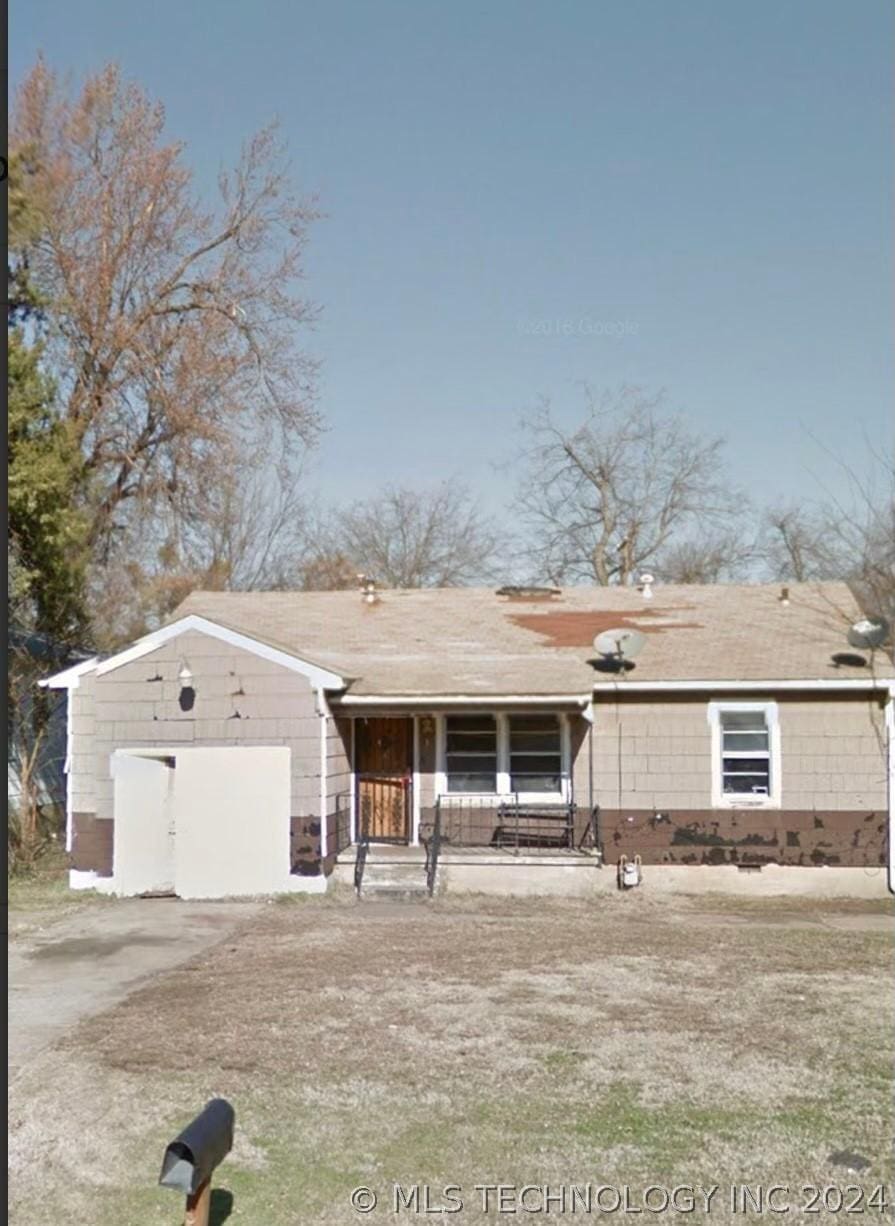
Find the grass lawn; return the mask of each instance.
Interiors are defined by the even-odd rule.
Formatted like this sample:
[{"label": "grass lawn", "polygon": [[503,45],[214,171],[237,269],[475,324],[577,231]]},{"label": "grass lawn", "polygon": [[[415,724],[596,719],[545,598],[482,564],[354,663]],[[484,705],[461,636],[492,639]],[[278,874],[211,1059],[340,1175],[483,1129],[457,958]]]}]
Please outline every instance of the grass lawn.
[{"label": "grass lawn", "polygon": [[[465,1207],[448,1221],[482,1217],[480,1184],[629,1187],[632,1205],[648,1186],[720,1185],[708,1213],[668,1213],[687,1222],[747,1220],[729,1211],[730,1184],[788,1185],[793,1217],[811,1199],[803,1185],[873,1188],[891,1179],[893,1016],[893,912],[890,904],[652,898],[645,891],[591,902],[458,900],[417,907],[326,899],[269,905],[241,934],[131,995],[124,1003],[84,1023],[26,1070],[13,1087],[11,1106],[11,1221],[18,1223],[175,1223],[183,1207],[175,1194],[156,1187],[164,1144],[211,1095],[224,1095],[236,1106],[238,1138],[233,1153],[217,1173],[213,1220],[257,1224],[382,1222],[425,1215],[393,1210],[393,1185],[428,1185],[434,1207],[448,1184]],[[379,1205],[365,1216],[352,1210],[348,1195],[361,1184],[377,1192]],[[831,1153],[852,1150],[870,1161],[860,1176],[830,1162]],[[669,1214],[593,1214],[644,1221]],[[859,1221],[883,1220],[865,1199]],[[807,1215],[807,1221],[842,1220],[832,1210]]]},{"label": "grass lawn", "polygon": [[73,891],[68,888],[68,860],[64,853],[51,850],[41,857],[30,871],[8,876],[8,932],[10,937],[26,935],[54,920],[87,906],[110,902],[109,898],[92,890]]}]

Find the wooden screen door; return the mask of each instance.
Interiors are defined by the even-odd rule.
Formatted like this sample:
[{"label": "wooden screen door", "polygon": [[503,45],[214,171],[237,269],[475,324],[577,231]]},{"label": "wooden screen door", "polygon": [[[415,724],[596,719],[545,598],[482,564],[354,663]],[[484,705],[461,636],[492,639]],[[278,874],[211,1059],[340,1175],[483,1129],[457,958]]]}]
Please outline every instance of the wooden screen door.
[{"label": "wooden screen door", "polygon": [[359,831],[361,836],[378,841],[408,842],[413,763],[413,722],[411,718],[374,718],[357,719],[356,732]]}]

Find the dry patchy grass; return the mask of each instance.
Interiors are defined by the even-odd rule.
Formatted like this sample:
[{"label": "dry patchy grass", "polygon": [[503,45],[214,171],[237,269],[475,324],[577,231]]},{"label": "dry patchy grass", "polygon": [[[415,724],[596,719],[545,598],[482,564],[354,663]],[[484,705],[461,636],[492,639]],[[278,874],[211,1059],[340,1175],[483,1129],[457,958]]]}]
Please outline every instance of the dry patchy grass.
[{"label": "dry patchy grass", "polygon": [[50,923],[84,907],[112,901],[109,897],[92,890],[74,891],[68,888],[68,860],[65,854],[57,849],[51,849],[35,863],[31,869],[8,876],[8,935],[12,938],[26,936]]},{"label": "dry patchy grass", "polygon": [[[868,1188],[890,1178],[892,999],[885,985],[893,947],[889,905],[653,899],[644,893],[583,904],[548,900],[441,902],[425,907],[327,902],[269,908],[238,937],[153,983],[89,1022],[19,1077],[11,1109],[13,1222],[169,1222],[177,1219],[172,1195],[154,1187],[164,1143],[210,1094],[224,1094],[236,1107],[240,1138],[218,1181],[234,1195],[231,1220],[251,1223],[352,1222],[348,1192],[363,1183],[384,1194],[370,1221],[392,1219],[386,1204],[392,1183],[472,1186],[477,1183],[607,1184],[855,1183],[856,1177],[829,1164],[831,1150],[856,1149],[873,1162],[861,1179]],[[727,1221],[722,1206],[708,1220]]]}]

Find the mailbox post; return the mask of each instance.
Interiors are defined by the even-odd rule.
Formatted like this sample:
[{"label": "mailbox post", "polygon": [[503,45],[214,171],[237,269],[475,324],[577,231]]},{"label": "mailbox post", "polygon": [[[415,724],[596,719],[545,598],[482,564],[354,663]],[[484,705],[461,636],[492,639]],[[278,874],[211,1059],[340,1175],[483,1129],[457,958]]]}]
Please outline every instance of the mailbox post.
[{"label": "mailbox post", "polygon": [[184,1226],[207,1226],[209,1219],[212,1173],[232,1148],[235,1118],[234,1108],[225,1099],[217,1098],[209,1101],[206,1106],[166,1148],[159,1180],[159,1185],[183,1192],[186,1197],[186,1210]]}]

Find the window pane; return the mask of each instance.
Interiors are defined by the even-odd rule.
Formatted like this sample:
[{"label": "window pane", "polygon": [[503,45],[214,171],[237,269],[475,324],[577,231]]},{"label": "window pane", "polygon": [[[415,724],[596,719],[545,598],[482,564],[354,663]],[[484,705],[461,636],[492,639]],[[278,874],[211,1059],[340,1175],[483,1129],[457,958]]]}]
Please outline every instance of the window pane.
[{"label": "window pane", "polygon": [[762,774],[766,776],[769,774],[769,760],[765,757],[742,757],[730,758],[724,757],[723,762],[723,770],[725,774]]},{"label": "window pane", "polygon": [[560,774],[560,766],[558,755],[554,754],[545,754],[547,755],[513,756],[511,769],[513,774]]},{"label": "window pane", "polygon": [[448,772],[452,775],[456,773],[461,774],[467,772],[496,774],[496,757],[492,755],[479,755],[455,754],[448,757]]},{"label": "window pane", "polygon": [[723,745],[724,751],[735,751],[740,750],[755,751],[768,749],[768,737],[767,730],[753,732],[749,731],[725,732],[723,736]]},{"label": "window pane", "polygon": [[766,721],[765,712],[761,710],[754,711],[722,711],[721,716],[721,722],[723,730],[746,730],[757,731],[766,729]]},{"label": "window pane", "polygon": [[724,794],[762,797],[771,795],[770,737],[766,709],[750,710],[724,710],[720,711],[722,772],[722,790]]},{"label": "window pane", "polygon": [[466,774],[448,775],[448,792],[453,793],[486,793],[493,794],[496,790],[496,779],[493,773],[487,774]]},{"label": "window pane", "polygon": [[496,722],[493,716],[487,715],[466,715],[464,716],[450,716],[447,720],[448,731],[464,732],[488,732],[496,735]]},{"label": "window pane", "polygon": [[448,791],[454,793],[496,792],[497,770],[497,726],[494,717],[489,715],[473,715],[469,716],[450,716],[446,722],[446,770]]},{"label": "window pane", "polygon": [[558,773],[541,775],[517,774],[511,774],[511,787],[514,792],[527,793],[557,793],[561,791],[561,778]]},{"label": "window pane", "polygon": [[511,735],[511,752],[518,753],[558,752],[559,748],[558,736],[555,730],[545,732],[513,731]]},{"label": "window pane", "polygon": [[509,720],[510,760],[510,782],[513,792],[554,793],[561,791],[562,781],[561,744],[560,723],[557,716],[549,714],[511,716]]},{"label": "window pane", "polygon": [[723,757],[723,792],[729,794],[747,794],[768,795],[770,791],[770,763],[767,757],[745,757]]},{"label": "window pane", "polygon": [[486,733],[472,733],[447,731],[447,752],[487,752],[494,753],[496,744],[496,732]]},{"label": "window pane", "polygon": [[731,776],[724,773],[724,794],[742,794],[769,795],[769,780],[767,775],[737,775]]},{"label": "window pane", "polygon": [[539,714],[511,715],[510,720],[511,729],[534,731],[558,731],[559,723],[558,717],[549,713]]},{"label": "window pane", "polygon": [[560,726],[556,716],[512,716],[509,721],[510,747],[511,754],[522,752],[551,752],[558,755],[560,751]]}]

